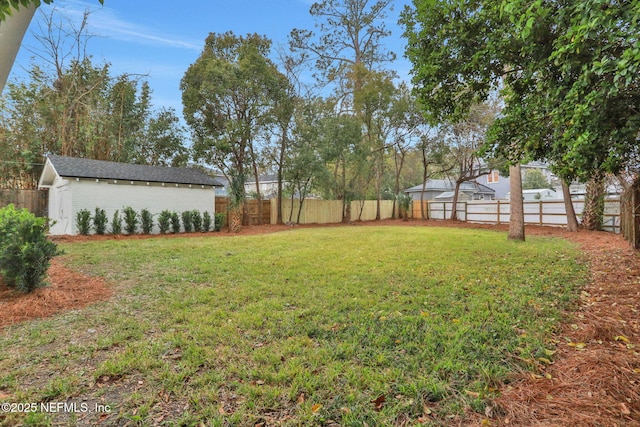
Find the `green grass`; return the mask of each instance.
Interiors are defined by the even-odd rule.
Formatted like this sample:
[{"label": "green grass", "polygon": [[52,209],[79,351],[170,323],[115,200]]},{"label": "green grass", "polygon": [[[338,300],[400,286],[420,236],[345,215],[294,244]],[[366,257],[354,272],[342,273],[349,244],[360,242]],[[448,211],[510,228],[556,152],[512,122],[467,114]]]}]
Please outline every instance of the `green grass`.
[{"label": "green grass", "polygon": [[[479,230],[424,227],[338,227],[309,229],[255,236],[120,240],[64,245],[66,264],[89,274],[100,275],[117,284],[117,296],[110,301],[44,321],[36,321],[6,329],[0,337],[0,392],[14,401],[70,401],[82,399],[110,404],[114,411],[107,416],[134,425],[254,425],[261,422],[294,426],[331,424],[330,419],[342,426],[393,425],[407,419],[415,421],[429,409],[433,426],[464,417],[465,410],[483,411],[485,403],[512,372],[547,363],[554,346],[549,337],[588,276],[577,249],[562,239],[529,237],[527,243],[509,242],[503,233]],[[4,422],[16,422],[13,415]],[[49,414],[57,422],[59,414]]]}]

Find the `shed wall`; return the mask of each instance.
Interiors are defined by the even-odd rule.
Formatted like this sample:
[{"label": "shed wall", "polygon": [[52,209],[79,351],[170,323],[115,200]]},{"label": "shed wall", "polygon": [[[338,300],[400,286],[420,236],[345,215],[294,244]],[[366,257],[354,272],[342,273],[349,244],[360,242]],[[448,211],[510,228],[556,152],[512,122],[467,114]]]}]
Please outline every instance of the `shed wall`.
[{"label": "shed wall", "polygon": [[[51,234],[77,234],[78,230],[75,221],[77,212],[83,209],[88,209],[93,214],[96,206],[105,210],[109,221],[108,230],[110,227],[114,212],[118,209],[121,214],[124,207],[130,206],[139,213],[143,208],[148,210],[154,215],[154,219],[157,223],[157,216],[161,211],[168,210],[180,213],[187,210],[207,211],[213,216],[215,209],[215,193],[212,187],[195,185],[190,188],[188,185],[165,184],[140,182],[117,182],[102,180],[78,180],[68,177],[71,206],[69,225],[63,230],[51,229]],[[154,233],[160,232],[156,224],[153,229]]]}]

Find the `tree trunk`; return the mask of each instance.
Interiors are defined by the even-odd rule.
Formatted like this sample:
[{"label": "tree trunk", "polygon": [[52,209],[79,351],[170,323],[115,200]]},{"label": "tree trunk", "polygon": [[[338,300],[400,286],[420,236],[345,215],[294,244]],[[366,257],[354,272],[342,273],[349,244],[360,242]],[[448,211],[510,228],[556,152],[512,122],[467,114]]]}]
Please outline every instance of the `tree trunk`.
[{"label": "tree trunk", "polygon": [[455,188],[454,191],[452,209],[451,218],[449,218],[453,221],[457,221],[458,220],[457,215],[457,208],[458,200],[459,196],[460,182],[456,182]]},{"label": "tree trunk", "polygon": [[31,3],[28,7],[19,6],[18,10],[12,10],[10,15],[5,18],[5,21],[0,21],[0,40],[3,40],[0,44],[0,58],[3,58],[0,62],[0,94],[3,90],[18,52],[27,29],[32,19],[36,9],[35,4]]},{"label": "tree trunk", "polygon": [[567,231],[572,232],[578,232],[578,224],[574,207],[572,202],[569,183],[568,185],[563,179],[562,182],[562,189],[565,208],[567,219]]},{"label": "tree trunk", "polygon": [[605,175],[601,173],[597,173],[588,181],[586,189],[585,205],[582,218],[582,224],[585,229],[590,230],[602,230],[604,209],[605,185]]},{"label": "tree trunk", "polygon": [[518,164],[510,166],[510,217],[508,239],[512,240],[525,241],[525,232],[524,209],[522,187],[521,166]]},{"label": "tree trunk", "polygon": [[244,212],[244,205],[240,205],[234,207],[230,209],[229,218],[229,231],[231,232],[238,233],[241,229],[243,220]]}]

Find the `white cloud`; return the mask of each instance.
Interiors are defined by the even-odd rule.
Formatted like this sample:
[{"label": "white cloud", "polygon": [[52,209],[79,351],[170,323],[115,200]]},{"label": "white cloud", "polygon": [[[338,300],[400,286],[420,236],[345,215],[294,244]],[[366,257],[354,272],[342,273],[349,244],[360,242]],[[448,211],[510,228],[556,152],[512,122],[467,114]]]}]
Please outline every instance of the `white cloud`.
[{"label": "white cloud", "polygon": [[55,7],[59,9],[74,22],[80,22],[86,9],[92,13],[88,20],[90,32],[102,37],[139,44],[157,46],[161,46],[200,51],[203,43],[184,39],[178,36],[168,37],[165,31],[154,28],[150,28],[132,21],[128,21],[120,18],[115,11],[107,6],[96,6],[95,2],[87,2],[76,0],[69,0],[55,3]]}]

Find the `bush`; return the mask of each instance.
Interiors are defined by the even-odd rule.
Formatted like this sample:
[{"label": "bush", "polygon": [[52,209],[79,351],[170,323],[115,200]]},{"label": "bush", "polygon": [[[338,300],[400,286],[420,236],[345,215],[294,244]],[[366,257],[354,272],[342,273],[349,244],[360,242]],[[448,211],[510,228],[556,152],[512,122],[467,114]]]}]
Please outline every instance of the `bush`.
[{"label": "bush", "polygon": [[182,218],[182,222],[184,230],[187,234],[193,231],[192,215],[192,211],[185,211],[181,214]]},{"label": "bush", "polygon": [[208,211],[204,211],[202,217],[202,232],[206,232],[210,231],[211,227],[212,218]]},{"label": "bush", "polygon": [[16,210],[12,204],[0,210],[0,271],[3,276],[5,284],[22,292],[27,293],[44,286],[46,274],[49,267],[51,258],[60,253],[56,245],[47,239],[46,234],[48,227],[48,220],[44,218],[38,218],[25,209]]},{"label": "bush", "polygon": [[129,234],[135,234],[137,230],[138,222],[138,214],[133,208],[129,207],[125,207],[123,211],[124,215],[125,227],[125,231]]},{"label": "bush", "polygon": [[122,233],[122,220],[120,216],[119,217],[119,212],[117,209],[114,213],[112,221],[112,226],[111,233],[114,235],[118,235]]},{"label": "bush", "polygon": [[100,235],[104,235],[106,231],[107,221],[108,221],[107,216],[105,210],[100,208],[96,207],[93,219],[94,229],[96,234]]},{"label": "bush", "polygon": [[153,214],[152,214],[146,209],[142,209],[140,213],[141,225],[143,234],[150,234],[152,230],[154,225],[153,218]]},{"label": "bush", "polygon": [[158,219],[158,223],[159,229],[161,234],[165,234],[168,232],[171,225],[171,220],[172,214],[169,210],[164,210],[159,214]]},{"label": "bush", "polygon": [[176,234],[180,232],[180,221],[179,216],[176,212],[172,212],[171,217],[171,225],[172,231],[175,235]]},{"label": "bush", "polygon": [[76,217],[76,225],[81,235],[88,235],[90,230],[91,224],[91,216],[90,211],[86,209],[82,209],[77,212]]},{"label": "bush", "polygon": [[193,231],[198,232],[202,231],[202,218],[201,213],[197,210],[193,210],[191,213],[192,222],[193,226]]},{"label": "bush", "polygon": [[215,219],[214,226],[214,231],[219,231],[221,230],[224,223],[225,218],[225,214],[223,213],[215,213],[214,216],[214,221]]}]

